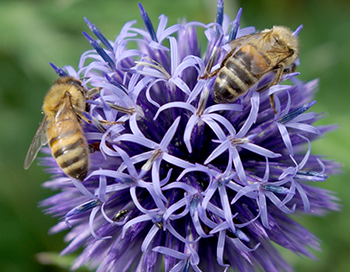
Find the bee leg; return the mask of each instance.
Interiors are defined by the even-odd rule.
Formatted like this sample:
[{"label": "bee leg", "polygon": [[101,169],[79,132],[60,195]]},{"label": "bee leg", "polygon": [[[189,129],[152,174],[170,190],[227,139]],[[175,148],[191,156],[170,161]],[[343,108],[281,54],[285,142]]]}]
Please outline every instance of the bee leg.
[{"label": "bee leg", "polygon": [[[214,64],[214,62],[216,58],[217,53],[216,53],[214,58],[213,56],[214,54],[211,56],[205,69],[204,75],[198,78],[201,79],[205,79],[210,78],[214,76],[219,72],[222,67],[224,67],[225,63],[227,60],[231,55],[229,54],[225,57],[221,64],[220,68],[217,69],[210,73],[209,72],[212,68]],[[230,54],[232,52],[231,50]]]},{"label": "bee leg", "polygon": [[199,77],[199,79],[206,79],[210,78],[214,76],[218,73],[221,68],[221,67],[217,69],[211,73],[208,73],[206,70],[205,73],[204,72],[203,76]]},{"label": "bee leg", "polygon": [[100,120],[92,116],[91,115],[92,120],[89,120],[84,114],[84,112],[82,112],[74,108],[75,113],[82,119],[86,122],[90,124],[93,123],[100,131],[104,133],[107,130],[101,125],[109,125],[120,124],[124,124],[124,122],[122,121],[114,121]]},{"label": "bee leg", "polygon": [[[135,113],[137,111],[133,108],[128,108],[105,101],[105,102],[111,109],[116,110],[122,113],[130,114],[131,115]],[[89,99],[96,94],[99,93],[102,88],[101,87],[98,87],[88,90],[85,95],[87,100]],[[88,103],[86,103],[86,110],[84,111],[88,112],[90,104]],[[107,120],[106,122],[108,122]]]},{"label": "bee leg", "polygon": [[[102,142],[96,142],[92,143],[88,145],[89,149],[89,153],[91,154],[96,152],[97,151],[101,151],[100,147],[100,143]],[[110,148],[113,149],[111,144],[107,142],[106,141],[106,145]]]},{"label": "bee leg", "polygon": [[203,76],[200,76],[199,79],[206,79],[215,76],[216,74],[220,69],[220,68],[216,70],[211,73],[210,72],[210,71],[214,65],[214,63],[216,59],[218,52],[219,51],[214,49],[213,53],[212,54],[209,59],[204,72]]},{"label": "bee leg", "polygon": [[287,74],[295,72],[297,67],[295,63],[294,62],[291,66],[287,67],[283,70],[283,74]]},{"label": "bee leg", "polygon": [[213,66],[219,51],[218,47],[215,46],[213,49],[212,53],[205,68],[204,74],[198,78],[201,79],[205,79],[209,78],[213,76],[217,73],[219,69],[216,70],[212,73],[210,73],[211,70]]},{"label": "bee leg", "polygon": [[232,55],[236,50],[236,48],[233,48],[225,57],[221,63],[220,68],[219,68],[214,71],[210,73],[210,71],[214,65],[214,63],[218,54],[219,50],[219,48],[215,47],[213,50],[213,52],[209,59],[203,75],[204,76],[200,76],[199,79],[206,79],[215,76],[225,64],[226,62]]},{"label": "bee leg", "polygon": [[104,125],[108,125],[121,124],[125,124],[125,122],[121,121],[114,121],[100,120],[96,119],[97,121],[98,122]]},{"label": "bee leg", "polygon": [[274,112],[274,114],[278,114],[277,113],[274,102],[274,94],[271,94],[269,97],[270,104]]},{"label": "bee leg", "polygon": [[95,125],[103,134],[106,130],[103,126],[104,125],[110,125],[121,124],[125,124],[124,122],[120,121],[114,121],[100,120],[92,116],[92,121],[88,120],[84,115],[85,119],[83,120],[91,124],[91,123]]},{"label": "bee leg", "polygon": [[99,93],[102,88],[100,87],[95,87],[97,88],[93,88],[86,92],[86,99],[90,99],[90,98],[98,93]]},{"label": "bee leg", "polygon": [[[270,83],[267,88],[269,88],[273,86],[278,84],[280,81],[282,77],[284,70],[284,66],[281,62],[277,68],[277,70],[276,74],[274,78]],[[276,108],[275,107],[274,98],[274,94],[271,94],[269,98],[270,102],[270,104],[275,114],[277,114]]]},{"label": "bee leg", "polygon": [[89,153],[93,153],[97,151],[100,151],[100,147],[98,146],[100,146],[100,142],[94,142],[96,143],[92,143],[88,145],[89,149]]}]

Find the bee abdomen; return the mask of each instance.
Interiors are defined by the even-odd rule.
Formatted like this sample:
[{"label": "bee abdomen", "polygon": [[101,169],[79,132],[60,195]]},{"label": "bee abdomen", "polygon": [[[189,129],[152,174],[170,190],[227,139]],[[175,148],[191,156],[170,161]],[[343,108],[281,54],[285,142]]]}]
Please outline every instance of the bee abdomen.
[{"label": "bee abdomen", "polygon": [[215,101],[219,103],[224,102],[232,102],[236,100],[240,96],[247,92],[249,88],[258,80],[255,76],[251,74],[245,66],[245,65],[240,62],[239,59],[229,58],[218,74],[214,84],[214,96]]},{"label": "bee abdomen", "polygon": [[[67,175],[76,179],[83,180],[87,174],[88,168],[88,150],[86,141],[80,129],[80,127],[70,128],[68,124],[65,124],[68,129],[58,135],[58,136],[50,138],[49,143],[52,153],[58,164]],[[57,122],[57,127],[61,126]]]}]

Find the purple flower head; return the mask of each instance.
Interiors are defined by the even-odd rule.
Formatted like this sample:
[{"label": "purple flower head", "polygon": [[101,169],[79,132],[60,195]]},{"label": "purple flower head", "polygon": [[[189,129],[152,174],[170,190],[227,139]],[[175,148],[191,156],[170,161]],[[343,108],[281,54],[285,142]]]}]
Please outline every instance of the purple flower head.
[{"label": "purple flower head", "polygon": [[[85,264],[98,271],[225,271],[230,267],[235,271],[291,271],[292,269],[273,246],[275,243],[295,253],[313,257],[310,248],[319,249],[318,239],[289,216],[294,213],[322,214],[338,208],[337,200],[332,193],[314,186],[316,182],[325,181],[329,174],[336,174],[340,165],[311,153],[311,142],[335,127],[312,125],[323,116],[310,111],[318,81],[302,82],[297,77],[298,73],[284,74],[282,81],[289,79],[289,85],[276,85],[261,93],[256,91],[274,78],[269,73],[234,103],[221,104],[214,102],[213,89],[215,78],[202,78],[209,61],[217,69],[227,53],[227,43],[235,38],[254,33],[254,27],[240,28],[241,8],[233,21],[223,13],[223,1],[219,0],[215,22],[207,24],[196,22],[185,22],[167,27],[167,17],[161,14],[158,26],[152,22],[144,8],[139,3],[144,29],[134,28],[135,21],[126,23],[114,41],[108,40],[96,26],[85,18],[92,34],[83,33],[94,49],[83,53],[77,71],[70,66],[61,68],[51,65],[59,76],[69,75],[81,79],[86,89],[99,88],[99,92],[90,98],[86,118],[94,122],[84,124],[84,135],[92,149],[88,176],[81,182],[66,176],[49,155],[40,161],[54,177],[43,185],[60,192],[41,203],[47,213],[61,218],[60,222],[51,229],[52,233],[68,230],[66,240],[69,244],[60,254],[68,254],[84,247],[73,265],[72,270]],[[202,55],[196,32],[204,32],[207,42],[206,49]],[[277,114],[271,109],[269,94],[274,94]],[[120,121],[124,124],[101,123],[97,120]]]}]

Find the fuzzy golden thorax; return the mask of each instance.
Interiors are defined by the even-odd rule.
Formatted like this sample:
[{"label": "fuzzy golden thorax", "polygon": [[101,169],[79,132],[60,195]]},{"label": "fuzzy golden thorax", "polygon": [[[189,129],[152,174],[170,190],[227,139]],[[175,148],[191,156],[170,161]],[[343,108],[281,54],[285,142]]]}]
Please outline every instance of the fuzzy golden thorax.
[{"label": "fuzzy golden thorax", "polygon": [[57,79],[50,89],[45,97],[42,110],[49,120],[55,118],[56,114],[61,108],[66,96],[70,96],[70,101],[73,108],[81,112],[85,110],[86,101],[85,100],[85,91],[81,84],[82,82],[72,77],[67,76],[65,77],[61,77]]}]

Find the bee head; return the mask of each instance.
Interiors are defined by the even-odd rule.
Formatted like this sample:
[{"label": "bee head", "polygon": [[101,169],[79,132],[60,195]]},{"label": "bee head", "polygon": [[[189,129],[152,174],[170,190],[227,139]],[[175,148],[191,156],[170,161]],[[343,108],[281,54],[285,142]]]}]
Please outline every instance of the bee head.
[{"label": "bee head", "polygon": [[274,26],[271,30],[271,35],[273,39],[274,47],[279,52],[283,53],[285,56],[283,63],[287,66],[291,65],[295,62],[299,55],[299,42],[297,37],[293,35],[293,33],[289,28],[282,26]]},{"label": "bee head", "polygon": [[83,90],[82,82],[79,80],[73,77],[69,76],[60,76],[55,82],[55,84],[65,84],[72,85],[79,89],[79,90]]}]

